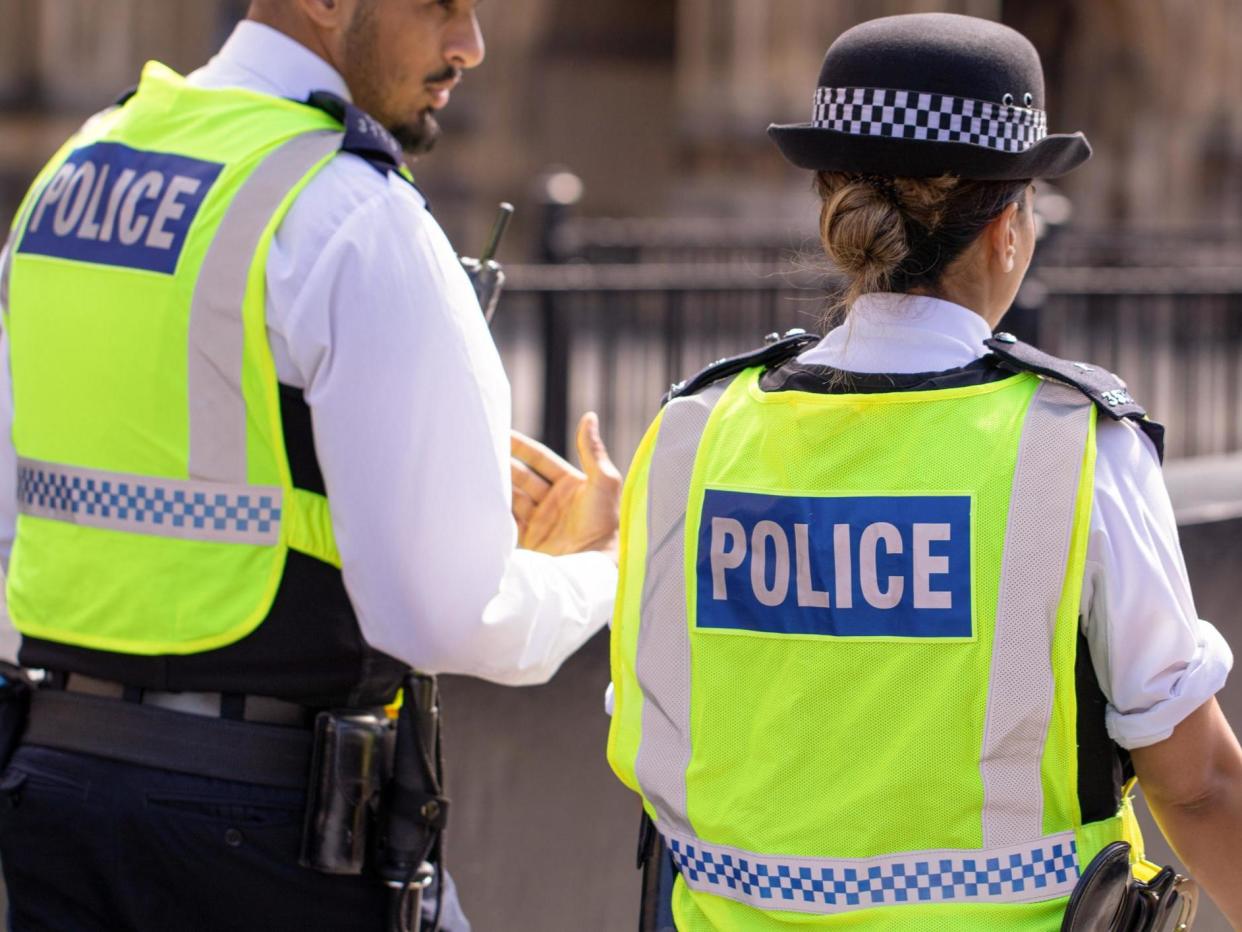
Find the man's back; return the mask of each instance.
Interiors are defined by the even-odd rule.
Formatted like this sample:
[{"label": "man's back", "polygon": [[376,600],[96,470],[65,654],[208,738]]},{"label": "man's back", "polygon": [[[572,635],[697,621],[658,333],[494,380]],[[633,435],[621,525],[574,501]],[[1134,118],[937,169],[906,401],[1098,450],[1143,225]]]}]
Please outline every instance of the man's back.
[{"label": "man's back", "polygon": [[[220,480],[195,466],[240,449],[245,478],[274,491],[260,541],[197,540],[215,521],[251,523],[239,510],[185,515],[176,535],[29,513],[27,504],[17,526],[18,592],[39,592],[42,571],[61,567],[62,557],[40,546],[37,521],[61,524],[99,553],[63,552],[92,570],[71,597],[81,609],[80,627],[66,626],[46,585],[41,603],[51,626],[23,644],[23,659],[53,670],[48,689],[37,693],[30,734],[3,779],[14,808],[4,842],[16,926],[95,927],[379,928],[389,895],[374,876],[327,877],[297,866],[310,739],[306,724],[322,707],[373,707],[392,699],[402,668],[469,673],[511,683],[542,681],[608,617],[615,569],[606,553],[611,530],[564,558],[516,550],[510,506],[508,385],[466,274],[400,164],[399,146],[378,121],[347,103],[351,86],[374,89],[375,73],[357,73],[358,26],[380,35],[374,15],[440,59],[414,102],[433,109],[447,102],[446,84],[482,57],[472,3],[453,11],[274,2],[254,4],[289,33],[247,21],[215,60],[186,83],[166,77],[185,101],[143,113],[142,135],[119,140],[136,152],[178,149],[164,128],[179,122],[193,138],[218,101],[307,116],[307,137],[323,126],[345,151],[307,164],[283,189],[279,208],[262,214],[258,248],[226,234],[224,220],[257,212],[242,186],[204,212],[225,234],[198,236],[205,254],[239,253],[242,272],[200,278],[210,293],[236,292],[195,323],[193,300],[169,301],[141,366],[116,366],[106,351],[89,357],[101,394],[157,372],[166,390],[151,391],[150,406],[168,408],[163,428],[137,430],[99,419],[101,436],[113,427],[121,460],[143,435],[168,456],[150,477],[130,464],[143,486]],[[56,346],[27,340],[21,326],[51,292],[32,287],[20,224],[13,246],[12,354],[18,389],[36,362],[54,379]],[[104,608],[91,597],[135,566],[108,552],[106,534],[128,535],[161,559],[187,543],[194,559],[174,564],[179,577],[136,579]],[[182,600],[196,584],[257,591],[260,576],[269,582],[247,624],[224,625],[215,600]],[[29,843],[36,835],[58,840],[62,851],[78,825],[85,831],[74,896],[62,896],[51,850]],[[128,607],[159,584],[170,594],[168,617],[212,630],[212,637],[183,639],[152,610],[135,626]],[[43,393],[18,390],[16,451],[0,440],[0,474],[21,455],[28,405]],[[223,417],[236,399],[197,394],[196,381],[236,385],[242,419]],[[191,265],[173,265],[171,294],[198,294]],[[61,469],[113,469],[106,451],[95,450]],[[448,886],[444,895],[446,928],[467,929]],[[0,488],[0,537],[21,490]],[[202,160],[232,166],[227,131]],[[98,268],[68,259],[65,282],[100,275]],[[152,105],[150,86],[105,120]],[[245,324],[221,343],[209,337],[235,315]],[[94,281],[81,300],[106,300],[108,290]],[[394,116],[389,123],[407,143],[417,134]],[[80,632],[125,631],[108,645]],[[207,108],[199,117],[185,108],[191,99]],[[195,421],[223,428],[196,434]],[[208,486],[203,508],[220,504]],[[241,447],[225,440],[240,425]],[[352,51],[339,60],[348,32]],[[425,131],[429,109],[414,122]]]}]

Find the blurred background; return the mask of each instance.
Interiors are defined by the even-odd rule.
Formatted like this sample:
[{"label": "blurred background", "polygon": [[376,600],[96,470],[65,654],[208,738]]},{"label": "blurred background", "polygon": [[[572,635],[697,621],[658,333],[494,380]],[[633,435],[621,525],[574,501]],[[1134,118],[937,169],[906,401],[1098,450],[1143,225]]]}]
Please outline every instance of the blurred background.
[{"label": "blurred background", "polygon": [[[1057,188],[1041,185],[1038,204],[1044,234],[1033,271],[1005,327],[1053,352],[1115,369],[1169,433],[1167,473],[1201,614],[1242,644],[1242,249],[1242,2],[1229,0],[490,0],[480,7],[488,58],[454,94],[439,147],[413,167],[438,219],[463,254],[478,254],[500,199],[515,203],[518,217],[500,253],[511,279],[494,327],[513,384],[515,425],[562,449],[581,410],[598,409],[615,459],[624,466],[668,385],[719,357],[753,348],[766,333],[820,326],[831,276],[815,244],[816,206],[807,175],[786,166],[763,134],[768,123],[807,121],[820,59],[835,35],[865,18],[934,9],[1002,20],[1029,35],[1044,57],[1051,131],[1086,131],[1096,156]],[[598,637],[546,687],[509,691],[466,679],[447,683],[449,761],[454,807],[448,859],[478,930],[627,930],[636,926],[636,802],[612,780],[603,759],[607,640]],[[8,219],[36,170],[83,119],[135,83],[142,62],[152,57],[185,71],[207,60],[245,10],[245,0],[0,0],[0,214]],[[1242,687],[1230,685],[1221,699],[1242,727]],[[1197,928],[1213,932],[1229,928],[1209,906]]]}]

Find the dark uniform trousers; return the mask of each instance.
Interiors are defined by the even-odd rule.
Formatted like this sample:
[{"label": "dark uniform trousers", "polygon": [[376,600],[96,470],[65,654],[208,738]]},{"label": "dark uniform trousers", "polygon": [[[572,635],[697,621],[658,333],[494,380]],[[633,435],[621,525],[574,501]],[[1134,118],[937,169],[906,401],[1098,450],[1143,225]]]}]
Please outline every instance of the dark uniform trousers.
[{"label": "dark uniform trousers", "polygon": [[[387,927],[388,891],[375,877],[330,876],[297,865],[305,796],[302,791],[253,785],[155,769],[41,747],[22,746],[0,778],[0,855],[9,898],[9,927],[16,932],[127,932],[209,932],[336,932],[383,932]],[[441,927],[448,932],[470,932],[451,881],[446,874]],[[437,892],[433,886],[424,900],[424,928],[429,928]]]}]

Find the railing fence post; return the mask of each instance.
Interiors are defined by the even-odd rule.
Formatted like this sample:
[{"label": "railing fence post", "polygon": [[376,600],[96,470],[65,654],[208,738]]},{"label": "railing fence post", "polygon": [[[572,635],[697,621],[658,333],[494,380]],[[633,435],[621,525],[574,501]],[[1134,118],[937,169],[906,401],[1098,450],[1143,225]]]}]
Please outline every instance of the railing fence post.
[{"label": "railing fence post", "polygon": [[[544,359],[544,394],[540,437],[549,446],[563,456],[572,445],[569,435],[572,337],[568,303],[571,293],[556,293],[550,290],[542,294],[540,312]],[[582,196],[582,183],[574,174],[562,168],[551,168],[540,177],[541,225],[538,246],[539,260],[547,265],[565,262],[567,258],[558,240],[560,231],[572,207]]]}]

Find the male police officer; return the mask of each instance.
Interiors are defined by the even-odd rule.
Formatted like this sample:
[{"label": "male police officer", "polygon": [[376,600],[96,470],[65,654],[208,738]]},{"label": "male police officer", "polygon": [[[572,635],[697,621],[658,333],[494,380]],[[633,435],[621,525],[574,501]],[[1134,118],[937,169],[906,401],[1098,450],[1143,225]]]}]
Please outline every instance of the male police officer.
[{"label": "male police officer", "polygon": [[[92,119],[49,163],[21,207],[0,266],[13,402],[12,431],[0,430],[0,532],[12,542],[7,604],[23,637],[22,663],[51,671],[50,687],[36,693],[25,743],[4,775],[3,860],[16,929],[380,929],[387,895],[374,877],[321,875],[297,865],[312,711],[328,707],[373,708],[392,700],[405,668],[473,674],[511,685],[546,680],[610,613],[619,480],[590,417],[580,431],[587,476],[560,471],[554,528],[537,553],[515,549],[509,474],[509,388],[467,278],[399,159],[430,148],[453,85],[484,56],[473,0],[259,0],[216,58],[187,80],[151,63],[132,97]],[[449,885],[442,894],[445,927],[467,929]]]}]

